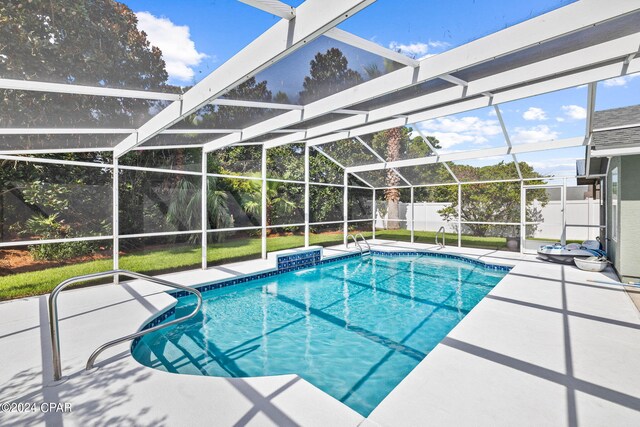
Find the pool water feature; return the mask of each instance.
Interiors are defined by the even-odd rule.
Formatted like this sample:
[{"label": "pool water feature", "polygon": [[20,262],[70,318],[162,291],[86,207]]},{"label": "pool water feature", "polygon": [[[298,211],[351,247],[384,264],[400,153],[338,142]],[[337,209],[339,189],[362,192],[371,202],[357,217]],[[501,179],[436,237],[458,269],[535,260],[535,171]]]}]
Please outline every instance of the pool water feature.
[{"label": "pool water feature", "polygon": [[[201,312],[194,319],[145,335],[133,349],[133,355],[142,364],[173,373],[227,377],[240,377],[297,374],[366,417],[385,397],[507,273],[458,260],[421,255],[393,256],[376,256],[347,259],[206,292]],[[175,316],[181,316],[192,310],[196,300],[192,297],[179,298]]]}]

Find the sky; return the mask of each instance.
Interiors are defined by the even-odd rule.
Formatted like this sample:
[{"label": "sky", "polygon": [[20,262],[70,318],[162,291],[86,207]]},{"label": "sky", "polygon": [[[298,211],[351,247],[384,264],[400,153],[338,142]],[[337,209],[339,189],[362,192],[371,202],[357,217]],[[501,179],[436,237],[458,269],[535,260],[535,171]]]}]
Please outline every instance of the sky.
[{"label": "sky", "polygon": [[[380,0],[340,24],[339,28],[415,58],[422,58],[437,54],[568,4],[572,0],[531,0],[526,2],[499,0],[458,0],[451,2],[429,2],[422,0]],[[140,28],[146,32],[150,41],[162,50],[172,85],[190,85],[202,79],[278,21],[278,18],[235,0],[197,0],[178,2],[171,0],[123,0],[138,16]],[[587,89],[583,86],[504,104],[500,107],[512,144],[517,144],[560,139],[584,135],[585,125]],[[492,107],[418,123],[420,129],[440,140],[443,152],[490,148],[505,145],[505,139]],[[317,52],[339,46],[349,61],[349,67],[366,76],[365,67],[375,63],[381,70],[385,67],[381,58],[322,37],[284,60],[259,74],[257,80],[267,80],[273,93],[284,91],[295,103],[310,61]],[[596,110],[640,104],[640,74],[598,83]],[[575,173],[575,158],[584,158],[584,149],[566,149],[520,156],[543,173],[570,175]],[[298,6],[302,1],[285,1],[292,6]],[[488,158],[485,163],[500,160]]]}]

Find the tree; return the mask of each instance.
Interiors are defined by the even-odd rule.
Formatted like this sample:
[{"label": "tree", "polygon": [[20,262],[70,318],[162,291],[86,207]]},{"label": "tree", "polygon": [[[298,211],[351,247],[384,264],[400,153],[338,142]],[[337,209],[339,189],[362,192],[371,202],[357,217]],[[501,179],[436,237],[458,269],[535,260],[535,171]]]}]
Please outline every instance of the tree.
[{"label": "tree", "polygon": [[[210,104],[203,107],[178,124],[180,128],[232,129],[245,127],[267,117],[272,114],[277,114],[279,110],[264,109],[233,106],[219,106]],[[257,82],[254,76],[227,92],[223,98],[228,99],[267,102],[273,102],[272,93],[267,86],[267,81]]]},{"label": "tree", "polygon": [[[391,162],[403,159],[425,157],[431,154],[431,150],[426,142],[419,136],[410,138],[413,131],[410,127],[404,126],[375,133],[369,138],[365,138],[373,149],[381,155],[387,162]],[[401,193],[398,187],[401,183],[400,177],[391,168],[386,171],[384,195],[386,205],[387,223],[387,229],[399,229],[401,224],[399,220],[399,205],[401,197]],[[431,171],[429,168],[412,168],[412,174],[411,178],[407,177],[410,181],[414,179],[422,182]],[[436,147],[439,147],[439,142],[434,137],[428,137],[430,143]]]},{"label": "tree", "polygon": [[362,76],[356,71],[349,68],[347,59],[341,51],[337,48],[330,48],[324,53],[317,53],[314,58],[310,63],[310,75],[304,78],[303,86],[304,90],[299,93],[299,100],[300,104],[307,104],[314,101],[356,85],[363,81]]},{"label": "tree", "polygon": [[[397,187],[400,183],[400,177],[393,170],[389,169],[386,172],[386,178],[385,183],[387,188],[384,191],[387,208],[388,221],[387,226],[388,229],[400,229],[399,214],[400,191]],[[384,152],[384,157],[385,161],[390,162],[396,161],[400,159],[401,141],[406,134],[401,127],[397,127],[382,132],[378,134],[378,139],[383,138],[387,141]],[[371,64],[364,69],[370,78],[377,78],[383,74],[376,64]],[[397,68],[397,63],[384,59],[384,72],[389,72]]]},{"label": "tree", "polygon": [[[164,91],[175,91],[179,89],[167,85],[167,74],[160,49],[150,45],[144,32],[138,31],[136,16],[126,5],[109,0],[98,0],[83,2],[71,0],[44,1],[34,0],[21,2],[1,2],[0,7],[0,75],[5,78],[108,87]],[[64,237],[109,233],[110,221],[100,231],[95,223],[97,218],[104,218],[105,207],[104,200],[97,201],[96,186],[110,186],[111,170],[107,168],[62,167],[54,165],[17,162],[8,167],[3,166],[0,178],[0,208],[3,236],[9,231],[40,236],[59,234]],[[160,101],[9,90],[2,90],[0,94],[3,125],[9,127],[115,127],[126,128],[137,127],[166,104]],[[0,147],[25,149],[54,147],[105,146],[122,136],[86,135],[30,135],[21,137],[7,136],[0,137]],[[111,154],[87,153],[45,155],[45,157],[103,163],[111,162]],[[36,195],[57,188],[52,198],[44,201]],[[58,246],[67,255],[70,243],[64,243]],[[12,205],[4,206],[10,194]],[[60,190],[71,186],[75,189],[70,192]],[[79,194],[84,194],[85,202],[79,201]]]},{"label": "tree", "polygon": [[[465,225],[473,236],[501,235],[510,234],[512,226],[497,226],[477,223],[488,222],[520,222],[521,197],[520,190],[520,182],[497,182],[463,185],[461,193],[461,206],[460,213],[462,221],[475,222]],[[461,182],[512,179],[515,167],[513,163],[501,162],[495,165],[476,167],[468,165],[453,165],[452,169]],[[457,221],[458,213],[458,207],[457,186],[443,186],[434,189],[437,199],[452,201],[450,205],[438,211],[445,221]],[[540,176],[526,162],[520,162],[519,166],[523,174],[532,177]],[[548,199],[544,190],[535,190],[534,196],[540,203],[542,207],[547,203]],[[526,203],[526,208],[530,215],[534,215],[536,208],[529,199]],[[531,184],[540,184],[544,181],[530,181]]]},{"label": "tree", "polygon": [[[35,0],[27,2],[3,2],[0,6],[2,21],[0,28],[0,75],[7,78],[109,87],[163,91],[177,90],[165,84],[168,77],[160,49],[150,46],[145,33],[137,30],[137,17],[126,5],[109,0],[99,0],[80,2],[72,0],[45,1]],[[5,90],[2,95],[3,111],[3,122],[10,127],[137,127],[149,118],[152,111],[162,107],[162,102],[137,99]],[[92,139],[103,142],[104,137],[68,136],[77,143],[90,144]],[[42,138],[25,138],[24,143],[42,142]],[[60,138],[49,138],[53,141]]]}]

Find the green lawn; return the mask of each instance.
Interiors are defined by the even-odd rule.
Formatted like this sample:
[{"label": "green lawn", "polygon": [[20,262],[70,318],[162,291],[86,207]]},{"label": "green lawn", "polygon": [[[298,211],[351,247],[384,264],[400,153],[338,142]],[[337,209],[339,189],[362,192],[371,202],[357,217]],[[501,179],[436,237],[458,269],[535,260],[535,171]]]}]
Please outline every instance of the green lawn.
[{"label": "green lawn", "polygon": [[[71,277],[112,269],[112,259],[104,259],[63,266],[48,268],[38,271],[21,273],[0,277],[0,301],[10,299],[48,293],[59,283]],[[193,245],[179,245],[172,248],[163,248],[122,255],[120,259],[120,268],[147,274],[157,274],[200,267],[201,249]],[[209,245],[207,256],[209,265],[218,265],[243,260],[259,258],[261,253],[261,238],[243,238]],[[505,238],[493,237],[475,237],[462,235],[462,245],[466,247],[497,249],[506,249]],[[303,246],[304,240],[302,235],[273,236],[268,239],[268,252]],[[327,233],[325,234],[311,234],[310,245],[330,246],[339,244],[344,240],[341,233]],[[376,237],[382,239],[405,241],[410,241],[410,230],[396,230],[394,231],[376,231]],[[415,231],[415,241],[421,243],[433,243],[435,239],[435,232]],[[446,240],[451,245],[457,245],[457,234],[446,234]],[[372,232],[364,232],[367,238],[371,238]]]}]

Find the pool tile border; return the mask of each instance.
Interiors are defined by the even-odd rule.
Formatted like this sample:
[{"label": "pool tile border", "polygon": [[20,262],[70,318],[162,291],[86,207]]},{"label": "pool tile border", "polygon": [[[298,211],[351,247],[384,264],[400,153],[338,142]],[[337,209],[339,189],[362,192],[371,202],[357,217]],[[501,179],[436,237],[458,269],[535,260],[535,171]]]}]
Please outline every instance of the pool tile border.
[{"label": "pool tile border", "polygon": [[509,271],[513,268],[511,266],[486,263],[482,261],[467,257],[453,254],[436,252],[426,251],[387,251],[371,250],[372,255],[396,257],[401,256],[425,256],[448,259],[453,259],[470,264],[479,266],[489,270],[505,271]]},{"label": "pool tile border", "polygon": [[[362,253],[354,253],[321,259],[321,249],[277,256],[278,267],[272,270],[243,276],[192,286],[202,293],[235,285],[278,275],[307,268],[318,265],[323,265],[343,260],[361,257]],[[426,251],[391,251],[371,250],[371,255],[392,257],[411,256],[424,256],[448,259],[453,259],[490,270],[501,271],[510,271],[513,267],[505,265],[490,264],[479,260],[455,254]],[[175,314],[176,310],[173,306],[143,326],[141,330],[146,330],[159,324]],[[170,295],[177,299],[188,297],[192,293],[185,291],[168,291]],[[131,352],[140,341],[140,336],[132,341]]]},{"label": "pool tile border", "polygon": [[312,250],[307,250],[292,254],[281,254],[277,255],[277,271],[290,268],[314,265],[320,262],[322,253],[321,254],[321,249],[314,249]]},{"label": "pool tile border", "polygon": [[[175,306],[173,306],[166,310],[146,324],[140,330],[143,331],[156,326],[175,314],[176,310]],[[132,351],[140,341],[141,337],[136,337],[132,342],[131,347]]]}]

